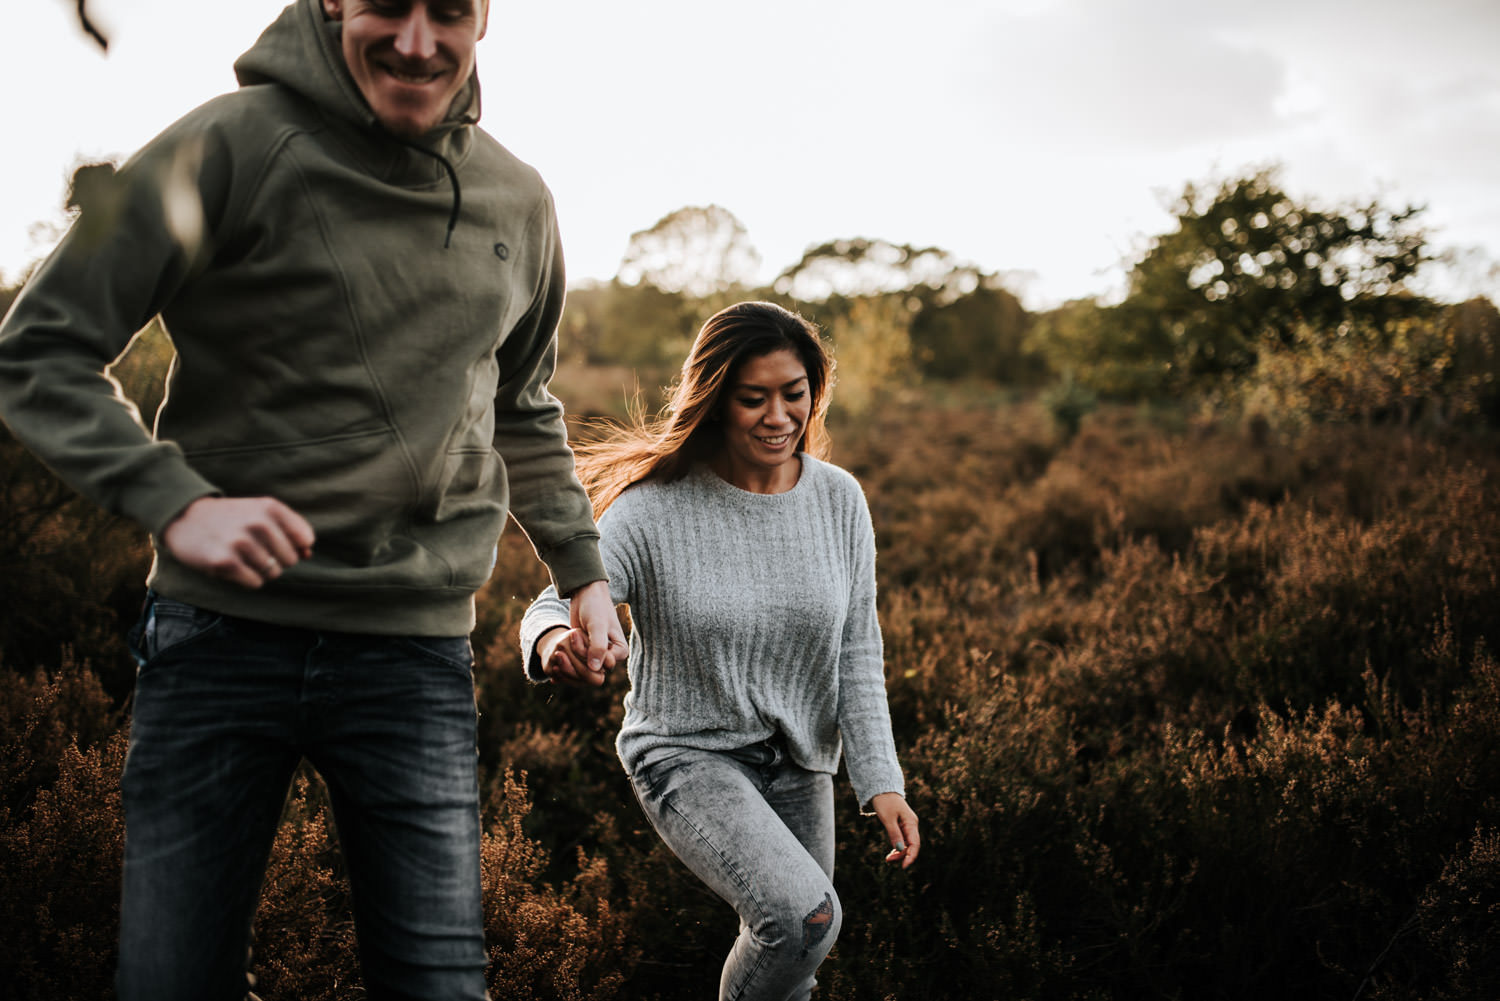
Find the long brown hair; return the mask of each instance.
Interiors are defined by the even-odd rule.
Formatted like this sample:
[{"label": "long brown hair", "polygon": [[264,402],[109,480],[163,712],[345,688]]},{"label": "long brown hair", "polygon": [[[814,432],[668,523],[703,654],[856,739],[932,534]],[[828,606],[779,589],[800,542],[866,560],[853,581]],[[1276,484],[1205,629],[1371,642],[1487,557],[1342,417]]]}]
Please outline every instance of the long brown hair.
[{"label": "long brown hair", "polygon": [[796,448],[818,458],[827,458],[831,446],[825,422],[835,366],[814,325],[797,314],[770,302],[748,301],[729,306],[710,317],[700,329],[662,414],[654,419],[637,418],[630,424],[614,427],[602,440],[575,446],[579,476],[591,498],[596,518],[630,485],[646,480],[673,481],[683,477],[695,463],[711,458],[722,446],[722,433],[713,419],[721,408],[724,394],[745,362],[781,350],[793,350],[806,370],[812,410]]}]

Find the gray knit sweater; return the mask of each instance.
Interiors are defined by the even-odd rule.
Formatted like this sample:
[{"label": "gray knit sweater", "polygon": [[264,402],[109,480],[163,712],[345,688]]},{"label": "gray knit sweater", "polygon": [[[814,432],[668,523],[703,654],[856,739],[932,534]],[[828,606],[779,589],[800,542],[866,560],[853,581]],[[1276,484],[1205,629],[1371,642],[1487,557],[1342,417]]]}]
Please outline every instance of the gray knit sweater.
[{"label": "gray knit sweater", "polygon": [[[840,468],[803,454],[800,481],[788,492],[765,495],[741,491],[701,465],[676,483],[638,483],[620,496],[599,520],[601,547],[614,599],[629,605],[632,623],[625,716],[616,749],[629,772],[657,751],[675,746],[727,751],[782,734],[792,760],[808,770],[834,773],[847,746],[846,768],[862,809],[882,792],[904,792],[886,701],[881,638],[875,605],[874,538],[868,510],[857,480]],[[544,680],[534,646],[545,631],[569,622],[569,605],[550,586],[528,607],[519,634],[527,673],[533,681]]]}]

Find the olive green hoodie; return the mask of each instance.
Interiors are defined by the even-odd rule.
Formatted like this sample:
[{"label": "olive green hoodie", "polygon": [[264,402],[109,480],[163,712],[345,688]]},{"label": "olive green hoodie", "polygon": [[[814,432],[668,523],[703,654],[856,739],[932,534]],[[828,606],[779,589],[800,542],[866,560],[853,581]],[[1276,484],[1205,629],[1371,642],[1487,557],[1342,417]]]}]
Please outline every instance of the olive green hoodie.
[{"label": "olive green hoodie", "polygon": [[[89,208],[24,289],[0,329],[0,414],[18,437],[81,492],[158,535],[191,501],[205,495],[275,496],[309,519],[317,534],[314,555],[257,591],[191,571],[159,544],[149,584],[167,596],[222,612],[281,624],[389,634],[461,636],[474,626],[473,594],[487,579],[508,509],[526,532],[561,591],[604,577],[588,501],[574,474],[560,404],[548,393],[565,282],[552,202],[539,176],[478,128],[478,79],[461,91],[444,123],[416,145],[381,130],[344,65],[337,22],[325,21],[318,0],[296,0],[235,65],[241,88],[191,111],[130,160],[117,175],[114,196]],[[157,313],[178,351],[152,436],[102,372]]]}]

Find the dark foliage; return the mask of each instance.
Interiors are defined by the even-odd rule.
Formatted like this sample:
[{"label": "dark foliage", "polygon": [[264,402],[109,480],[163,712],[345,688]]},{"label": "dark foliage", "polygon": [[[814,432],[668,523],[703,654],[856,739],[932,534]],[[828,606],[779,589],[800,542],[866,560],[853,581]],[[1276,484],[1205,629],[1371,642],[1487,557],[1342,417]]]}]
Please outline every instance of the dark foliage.
[{"label": "dark foliage", "polygon": [[[847,924],[820,976],[824,997],[1257,998],[1269,993],[1404,1001],[1492,997],[1500,972],[1493,943],[1500,900],[1500,668],[1493,611],[1500,596],[1500,462],[1489,438],[1453,435],[1441,440],[1393,428],[1323,427],[1285,444],[1224,428],[1165,425],[1139,411],[1102,408],[1065,439],[1038,404],[903,407],[835,427],[836,457],[864,480],[879,533],[881,597],[893,718],[928,848],[905,875],[879,864],[881,835],[841,781],[838,876]],[[534,689],[521,676],[514,635],[522,609],[546,578],[517,533],[503,539],[500,574],[481,595],[477,650],[487,817],[484,862],[494,997],[675,999],[711,995],[736,921],[659,843],[643,822],[612,749],[620,693]],[[121,694],[98,681],[124,672],[111,593],[140,586],[140,539],[101,530],[66,503],[53,512],[50,548],[19,549],[12,558],[32,587],[12,600],[33,602],[26,660],[4,659],[12,680],[0,711],[6,761],[0,809],[0,963],[13,996],[39,999],[108,997],[121,837],[116,779],[124,746]],[[290,796],[257,923],[258,993],[270,998],[355,999],[361,993],[336,839],[318,780],[304,775]],[[20,512],[53,487],[33,467],[6,496]]]}]

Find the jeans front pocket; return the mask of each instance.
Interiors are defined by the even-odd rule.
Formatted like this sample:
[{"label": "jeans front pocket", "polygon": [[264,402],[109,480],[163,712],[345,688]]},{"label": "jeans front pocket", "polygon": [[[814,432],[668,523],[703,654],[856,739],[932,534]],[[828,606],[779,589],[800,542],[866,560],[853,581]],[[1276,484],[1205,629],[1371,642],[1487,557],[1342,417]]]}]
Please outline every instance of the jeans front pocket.
[{"label": "jeans front pocket", "polygon": [[397,645],[424,661],[456,670],[467,676],[472,676],[474,662],[472,648],[468,636],[448,637],[405,636],[397,639]]},{"label": "jeans front pocket", "polygon": [[214,631],[225,620],[222,614],[154,594],[149,595],[140,623],[130,632],[132,649],[143,668],[156,662],[162,654]]}]

